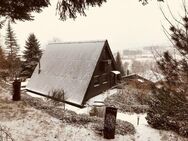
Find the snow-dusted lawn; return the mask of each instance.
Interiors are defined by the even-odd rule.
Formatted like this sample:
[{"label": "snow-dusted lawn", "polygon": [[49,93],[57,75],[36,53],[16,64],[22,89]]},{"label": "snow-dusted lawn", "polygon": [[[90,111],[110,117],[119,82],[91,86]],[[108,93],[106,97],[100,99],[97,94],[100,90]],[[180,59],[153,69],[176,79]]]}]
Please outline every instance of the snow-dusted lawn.
[{"label": "snow-dusted lawn", "polygon": [[[12,136],[15,141],[108,141],[100,136],[94,133],[88,125],[86,127],[82,126],[75,126],[71,124],[64,123],[60,120],[55,118],[44,112],[40,110],[35,109],[31,107],[22,101],[18,102],[12,102],[10,93],[4,89],[0,91],[0,125],[6,126],[9,132]],[[117,115],[117,119],[125,120],[131,123],[135,126],[136,130],[136,135],[126,135],[124,136],[120,135],[116,135],[114,141],[188,141],[188,139],[183,138],[179,136],[172,132],[156,130],[148,126],[148,125],[145,119],[146,114],[142,114],[118,113]],[[66,105],[66,109],[72,109],[73,111],[77,111],[77,113],[88,113],[89,108],[82,109],[76,108]],[[139,116],[139,125],[137,125],[137,119]],[[105,93],[104,95],[101,97],[105,97]],[[94,99],[97,100],[98,98]]]},{"label": "snow-dusted lawn", "polygon": [[[101,137],[97,135],[92,131],[87,128],[81,127],[77,127],[63,123],[59,120],[51,117],[47,114],[41,112],[34,109],[30,110],[25,117],[25,118],[14,120],[8,121],[0,121],[0,124],[5,126],[9,128],[9,131],[14,139],[17,141],[76,141],[74,140],[81,141],[107,141]],[[177,136],[176,136],[172,133],[169,132],[156,130],[151,128],[147,126],[144,120],[143,120],[145,115],[140,115],[140,125],[135,125],[137,132],[135,136],[125,135],[127,136],[116,135],[114,141],[161,141],[159,140],[166,141],[185,141],[187,140]],[[132,122],[136,124],[135,120],[137,120],[137,115],[135,114],[133,115],[127,115],[125,116],[125,120]],[[118,114],[118,118],[122,118],[122,114]]]},{"label": "snow-dusted lawn", "polygon": [[[31,107],[25,109],[24,116],[22,115],[16,116],[9,118],[4,115],[4,120],[0,120],[0,125],[6,126],[8,130],[9,134],[10,132],[12,137],[15,141],[76,141],[74,140],[81,141],[97,141],[101,140],[102,141],[107,141],[100,136],[96,134],[88,127],[79,126],[75,126],[65,123],[62,122],[62,121],[52,117],[49,115]],[[126,136],[116,135],[115,141],[121,141],[128,140],[128,141],[135,137],[131,136]],[[17,112],[20,112],[21,109],[17,109]],[[18,104],[21,102],[15,102]],[[13,103],[12,106],[14,105]]]},{"label": "snow-dusted lawn", "polygon": [[[67,122],[62,122],[62,120],[57,119],[46,113],[40,110],[38,110],[32,107],[23,101],[14,102],[12,101],[12,97],[9,92],[4,89],[0,89],[0,126],[6,127],[8,133],[10,133],[12,137],[15,141],[76,141],[74,140],[81,141],[105,141],[102,136],[97,135],[90,127],[91,126],[90,124],[83,126],[71,124],[65,123]],[[133,136],[128,136],[116,135],[115,141],[122,140],[122,141],[126,140],[130,140],[135,137]]]}]

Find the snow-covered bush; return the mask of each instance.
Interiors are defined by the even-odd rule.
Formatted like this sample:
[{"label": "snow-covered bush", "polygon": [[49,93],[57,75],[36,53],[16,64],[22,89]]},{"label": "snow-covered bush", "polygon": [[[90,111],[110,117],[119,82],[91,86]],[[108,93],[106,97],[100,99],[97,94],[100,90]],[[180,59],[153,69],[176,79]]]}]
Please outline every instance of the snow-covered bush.
[{"label": "snow-covered bush", "polygon": [[156,91],[155,89],[153,96],[150,101],[149,106],[149,108],[146,119],[151,126],[158,129],[172,130],[180,134],[180,135],[188,137],[188,103],[186,98],[184,94],[173,91],[173,92],[166,89],[157,89]]},{"label": "snow-covered bush", "polygon": [[147,111],[148,107],[149,106],[145,104],[148,103],[146,101],[144,105],[140,100],[141,98],[142,100],[147,97],[147,95],[143,95],[143,96],[144,97],[140,98],[140,95],[142,95],[140,92],[134,89],[128,89],[127,87],[123,87],[123,89],[121,90],[119,90],[119,92],[113,95],[106,98],[105,101],[105,106],[106,104],[108,106],[113,105],[118,108],[119,111],[124,112],[128,112],[143,113]]},{"label": "snow-covered bush", "polygon": [[[116,121],[115,134],[125,135],[130,134],[135,134],[135,132],[136,132],[134,127],[131,123],[124,121],[118,120]],[[103,133],[104,126],[104,122],[102,119],[101,121],[96,123],[92,125],[92,130],[93,128],[94,132],[100,135],[104,134]]]}]

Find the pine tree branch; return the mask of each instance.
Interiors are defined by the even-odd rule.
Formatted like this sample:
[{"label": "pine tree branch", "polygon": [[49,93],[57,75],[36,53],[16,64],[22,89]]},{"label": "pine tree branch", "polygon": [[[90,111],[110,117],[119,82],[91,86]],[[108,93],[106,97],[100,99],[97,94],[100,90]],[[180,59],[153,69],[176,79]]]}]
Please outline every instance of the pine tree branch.
[{"label": "pine tree branch", "polygon": [[174,17],[174,16],[169,5],[167,1],[166,0],[167,6],[167,7],[171,15],[171,16],[175,21],[183,26],[185,25],[182,23]]},{"label": "pine tree branch", "polygon": [[[167,38],[171,42],[172,45],[175,46],[174,42],[172,40],[170,37],[172,37],[170,34],[163,25],[161,25],[163,29],[163,31],[165,35]],[[169,37],[170,36],[170,37]]]},{"label": "pine tree branch", "polygon": [[166,16],[161,6],[159,7],[162,14],[166,21],[172,26],[174,26],[171,22]]}]

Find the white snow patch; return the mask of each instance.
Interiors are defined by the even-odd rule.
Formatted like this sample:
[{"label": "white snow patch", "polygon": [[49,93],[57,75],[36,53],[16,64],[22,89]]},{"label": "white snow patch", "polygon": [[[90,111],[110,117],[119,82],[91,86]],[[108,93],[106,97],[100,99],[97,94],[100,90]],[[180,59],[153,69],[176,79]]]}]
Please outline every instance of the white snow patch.
[{"label": "white snow patch", "polygon": [[144,82],[144,80],[140,79],[137,80],[142,83]]},{"label": "white snow patch", "polygon": [[21,82],[21,90],[25,90],[28,83],[30,79],[29,78],[25,80],[26,81]]}]

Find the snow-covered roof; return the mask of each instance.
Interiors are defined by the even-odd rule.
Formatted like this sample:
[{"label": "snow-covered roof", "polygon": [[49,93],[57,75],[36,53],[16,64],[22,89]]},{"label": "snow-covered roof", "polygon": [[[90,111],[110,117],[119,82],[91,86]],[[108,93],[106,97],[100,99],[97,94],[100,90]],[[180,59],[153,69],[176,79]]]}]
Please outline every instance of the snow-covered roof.
[{"label": "snow-covered roof", "polygon": [[152,81],[153,83],[157,83],[156,82],[163,79],[164,77],[164,76],[154,71],[150,70],[147,71],[143,73],[139,73],[139,75],[147,79],[148,80]]},{"label": "snow-covered roof", "polygon": [[103,41],[78,42],[57,43],[53,43],[48,45],[40,61],[40,68],[41,72],[39,74],[39,64],[36,68],[26,88],[31,91],[45,95],[49,95],[49,92],[56,90],[63,89],[65,93],[65,100],[74,104],[81,105],[83,101],[84,97],[92,76],[97,63],[105,43],[105,40]]}]

